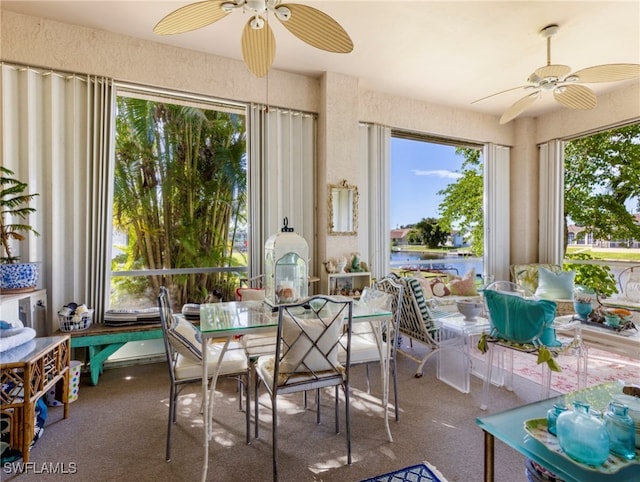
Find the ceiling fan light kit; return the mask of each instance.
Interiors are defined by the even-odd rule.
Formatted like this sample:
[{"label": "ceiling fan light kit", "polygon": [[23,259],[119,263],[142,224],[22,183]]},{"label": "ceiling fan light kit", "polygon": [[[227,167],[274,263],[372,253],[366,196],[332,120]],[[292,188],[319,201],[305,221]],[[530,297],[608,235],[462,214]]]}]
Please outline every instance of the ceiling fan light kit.
[{"label": "ceiling fan light kit", "polygon": [[505,124],[519,116],[546,92],[551,91],[555,100],[561,105],[568,108],[580,110],[594,109],[597,104],[595,92],[582,83],[595,83],[621,81],[640,77],[640,64],[624,63],[596,65],[572,73],[569,66],[557,64],[551,64],[551,39],[559,30],[559,25],[553,24],[543,28],[539,33],[547,42],[547,64],[535,70],[527,79],[527,84],[502,91],[474,101],[472,104],[512,91],[522,89],[529,92],[526,96],[518,100],[505,111],[500,119],[500,124]]},{"label": "ceiling fan light kit", "polygon": [[350,53],[353,49],[353,42],[345,30],[333,19],[321,11],[311,7],[299,4],[281,4],[281,0],[243,0],[227,1],[208,0],[190,4],[173,11],[160,20],[154,28],[155,34],[168,35],[188,32],[205,27],[222,19],[234,11],[239,9],[251,15],[242,33],[241,41],[243,58],[246,66],[256,77],[263,77],[268,73],[275,57],[275,38],[268,22],[268,14],[271,13],[284,27],[301,40],[319,49],[335,53]]}]

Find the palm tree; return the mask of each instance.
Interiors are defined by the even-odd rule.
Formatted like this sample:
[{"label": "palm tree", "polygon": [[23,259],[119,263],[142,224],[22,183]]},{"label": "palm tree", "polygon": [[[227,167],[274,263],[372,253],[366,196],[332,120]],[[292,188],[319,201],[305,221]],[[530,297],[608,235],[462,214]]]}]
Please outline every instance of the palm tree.
[{"label": "palm tree", "polygon": [[[243,115],[122,97],[118,101],[116,161],[114,193],[114,227],[128,234],[128,244],[118,261],[124,269],[158,269],[232,266],[232,244],[229,240],[229,228],[246,219],[246,142]],[[127,279],[118,282],[118,287],[141,296],[147,288],[154,296],[162,284],[169,287],[175,302],[179,306],[186,301],[202,301],[214,288],[224,288],[235,281],[227,273],[196,273],[167,276],[150,276],[145,280]]]}]

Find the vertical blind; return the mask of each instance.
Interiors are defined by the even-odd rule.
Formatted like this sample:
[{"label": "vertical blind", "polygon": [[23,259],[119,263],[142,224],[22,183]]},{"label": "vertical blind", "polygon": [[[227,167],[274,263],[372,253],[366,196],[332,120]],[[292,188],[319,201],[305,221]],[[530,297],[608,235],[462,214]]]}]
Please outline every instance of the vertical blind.
[{"label": "vertical blind", "polygon": [[29,183],[28,191],[39,194],[31,205],[37,210],[27,220],[41,235],[21,244],[18,251],[22,261],[42,262],[41,285],[47,289],[52,311],[71,301],[88,304],[99,317],[104,310],[106,292],[106,219],[110,216],[108,202],[111,131],[110,119],[113,103],[111,81],[106,78],[57,72],[2,63],[2,147],[3,165],[13,171],[19,179]]},{"label": "vertical blind", "polygon": [[[315,189],[316,119],[315,115],[260,105],[252,105],[249,111],[248,128],[249,137],[250,233],[249,247],[251,254],[250,278],[264,273],[263,247],[268,237],[279,232],[286,217],[290,226],[308,242],[311,262],[316,259],[315,226]],[[309,275],[313,274],[314,267],[312,263],[309,267]]]}]

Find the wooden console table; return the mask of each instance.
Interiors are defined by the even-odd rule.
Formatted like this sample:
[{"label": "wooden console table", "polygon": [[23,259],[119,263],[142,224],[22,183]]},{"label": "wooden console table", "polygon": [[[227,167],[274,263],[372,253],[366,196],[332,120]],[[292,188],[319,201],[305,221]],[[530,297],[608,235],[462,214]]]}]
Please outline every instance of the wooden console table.
[{"label": "wooden console table", "polygon": [[0,391],[1,411],[9,414],[11,421],[11,446],[21,447],[24,463],[29,462],[29,449],[34,437],[35,406],[38,399],[47,393],[57,383],[63,380],[62,399],[64,406],[64,419],[68,417],[69,402],[68,401],[70,354],[70,337],[66,336],[37,337],[28,343],[27,349],[33,346],[27,353],[25,349],[20,350],[20,346],[0,354]]}]

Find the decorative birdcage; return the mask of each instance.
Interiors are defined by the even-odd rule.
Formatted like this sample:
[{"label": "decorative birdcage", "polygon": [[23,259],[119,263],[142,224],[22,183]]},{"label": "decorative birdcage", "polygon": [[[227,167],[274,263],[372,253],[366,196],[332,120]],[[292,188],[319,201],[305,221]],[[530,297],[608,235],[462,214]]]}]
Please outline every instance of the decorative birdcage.
[{"label": "decorative birdcage", "polygon": [[309,249],[306,240],[294,232],[294,229],[288,226],[288,218],[284,218],[284,225],[279,233],[272,235],[265,243],[265,296],[266,302],[273,306],[290,303],[296,303],[308,296],[308,257]]}]

